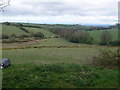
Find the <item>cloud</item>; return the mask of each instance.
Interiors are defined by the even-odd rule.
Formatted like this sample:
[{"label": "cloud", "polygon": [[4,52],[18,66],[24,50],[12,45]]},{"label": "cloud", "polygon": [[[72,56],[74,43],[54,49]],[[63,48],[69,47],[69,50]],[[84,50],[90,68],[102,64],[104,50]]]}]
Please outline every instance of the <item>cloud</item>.
[{"label": "cloud", "polygon": [[[117,23],[118,7],[118,0],[82,0],[46,0],[11,0],[11,6],[6,8],[4,13],[2,13],[3,15],[1,21],[7,21],[5,20],[12,21],[26,21],[27,19],[31,19],[31,22],[35,22],[42,23],[40,22],[47,23],[81,23],[86,24],[84,23],[95,24],[110,24]],[[15,17],[17,18],[14,18]]]}]

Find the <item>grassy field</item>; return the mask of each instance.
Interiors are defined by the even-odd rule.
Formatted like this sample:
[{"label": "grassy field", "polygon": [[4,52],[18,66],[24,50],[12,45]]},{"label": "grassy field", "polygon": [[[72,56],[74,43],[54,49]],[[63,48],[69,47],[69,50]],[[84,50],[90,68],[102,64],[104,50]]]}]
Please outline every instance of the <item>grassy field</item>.
[{"label": "grassy field", "polygon": [[27,35],[29,34],[23,31],[19,28],[15,26],[2,25],[2,34],[4,35],[8,35],[9,36],[13,34],[17,35],[17,36],[25,34]]},{"label": "grassy field", "polygon": [[56,48],[43,48],[39,49],[26,49],[10,50],[3,50],[3,58],[7,57],[10,58],[13,64],[25,64],[29,63],[33,64],[31,63],[38,64],[48,64],[61,63],[65,62],[66,63],[70,63],[83,64],[90,63],[91,61],[92,56],[96,56],[98,53],[98,51],[96,49],[92,48],[58,48],[60,49]]},{"label": "grassy field", "polygon": [[75,44],[65,40],[66,39],[60,38],[52,38],[48,39],[45,39],[38,43],[36,44],[39,46],[65,46],[78,45],[76,44]]},{"label": "grassy field", "polygon": [[[94,39],[92,43],[95,44],[99,44],[100,42],[100,34],[103,33],[101,32],[105,30],[96,30],[94,31],[89,31],[89,32],[93,38]],[[119,29],[116,28],[108,30],[111,34],[112,36],[112,41],[114,41],[118,40],[118,30]]]},{"label": "grassy field", "polygon": [[[84,87],[91,88],[117,88],[118,86],[118,70],[116,69],[109,69],[101,67],[94,66],[88,65],[92,63],[93,57],[98,55],[99,53],[98,49],[94,48],[44,48],[36,49],[32,48],[31,49],[27,49],[7,50],[3,50],[3,58],[7,57],[8,58],[11,60],[12,64],[9,68],[3,69],[3,87],[6,88],[86,88]],[[9,85],[8,83],[9,81]]]},{"label": "grassy field", "polygon": [[54,64],[50,65],[50,64],[45,65],[41,65],[37,66],[33,64],[29,64],[21,65],[23,64],[17,65],[13,64],[12,66],[8,68],[3,70],[3,76],[4,74],[3,81],[3,88],[87,88],[114,88],[118,87],[118,71],[116,70],[112,70],[99,67],[92,67],[84,66],[73,64],[68,64],[62,63],[60,64]]},{"label": "grassy field", "polygon": [[56,35],[44,29],[40,28],[34,28],[26,27],[24,28],[30,32],[34,33],[39,32],[43,33],[45,37],[54,37]]},{"label": "grassy field", "polygon": [[[100,37],[101,33],[105,30],[94,30],[92,31],[88,31],[93,38],[92,44],[99,44],[100,42]],[[114,41],[118,40],[118,28],[112,28],[114,29],[109,29],[107,30],[111,33],[112,37],[112,41]],[[78,30],[77,32],[79,32]]]},{"label": "grassy field", "polygon": [[[30,34],[23,31],[19,28],[15,26],[2,25],[2,34],[4,35],[8,35],[9,36],[13,34],[17,35],[17,36],[25,34],[28,35]],[[56,35],[48,31],[41,28],[33,28],[25,27],[25,29],[32,33],[40,32],[44,34],[45,37],[53,37]]]},{"label": "grassy field", "polygon": [[[116,69],[110,69],[98,66],[95,66],[91,65],[93,58],[94,57],[99,55],[99,49],[104,47],[105,48],[109,48],[107,47],[101,46],[100,45],[98,49],[97,46],[84,44],[78,44],[69,42],[62,38],[53,38],[53,37],[56,35],[44,29],[30,28],[25,28],[30,32],[42,32],[45,36],[46,37],[52,37],[52,38],[42,39],[43,40],[38,40],[38,42],[32,42],[32,44],[27,42],[23,44],[23,47],[26,43],[26,45],[33,46],[81,46],[79,47],[74,47],[76,48],[70,47],[66,48],[60,47],[61,48],[52,47],[34,48],[32,47],[24,49],[17,49],[13,50],[13,49],[6,50],[2,50],[2,58],[9,58],[11,61],[11,66],[2,70],[3,72],[3,88],[82,88],[111,88],[118,88],[118,70]],[[16,27],[12,26],[5,26],[3,34],[9,34],[9,35],[13,33],[17,35],[26,33],[24,32],[23,32]],[[98,35],[102,32],[100,31],[90,31],[91,35],[92,33],[95,39],[94,43],[98,43],[99,41]],[[9,48],[9,46],[13,46],[11,47],[13,48],[18,45],[18,47],[21,47],[17,44],[13,43],[8,43],[5,48]],[[110,30],[112,34],[114,34],[113,39],[116,40],[117,35],[116,37],[117,32],[115,31],[117,29],[113,30]],[[113,48],[111,49],[115,50],[118,48]],[[8,32],[6,31],[9,30]]]}]

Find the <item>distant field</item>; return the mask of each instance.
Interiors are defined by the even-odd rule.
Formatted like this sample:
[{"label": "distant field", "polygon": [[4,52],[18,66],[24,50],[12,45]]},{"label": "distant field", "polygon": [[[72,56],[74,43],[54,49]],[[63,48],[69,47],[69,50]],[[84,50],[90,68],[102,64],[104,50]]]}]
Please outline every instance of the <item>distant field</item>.
[{"label": "distant field", "polygon": [[[93,38],[94,40],[93,39],[93,44],[98,44],[100,41],[100,34],[101,34],[103,30],[97,30],[93,31],[89,31],[89,32]],[[118,40],[118,29],[116,28],[112,29],[107,30],[111,33],[112,37],[112,41]]]},{"label": "distant field", "polygon": [[[25,32],[14,26],[3,25],[3,28],[2,33],[6,35],[8,35],[15,34],[19,36],[20,35],[27,34],[27,35],[29,34]],[[38,32],[42,32],[45,36],[46,37],[53,37],[56,35],[54,34],[48,30],[46,30],[42,28],[36,28],[26,27],[24,28],[30,32],[34,33]],[[91,35],[93,38],[93,39],[92,43],[95,44],[99,44],[100,42],[100,34],[101,34],[103,30],[96,30],[92,31],[88,31]],[[112,37],[112,41],[118,40],[118,29],[116,28],[112,29],[107,30],[111,33]],[[67,42],[67,41],[60,39],[50,39],[48,40],[44,40],[46,44],[50,44],[54,42],[56,44],[61,44],[65,42]],[[36,24],[33,26],[42,26],[40,25],[36,25]],[[48,27],[44,25],[43,25],[42,27]],[[55,27],[59,27],[61,26],[57,26]],[[84,27],[86,26],[81,26]],[[31,23],[30,25],[32,25]],[[63,27],[62,25],[61,27]]]},{"label": "distant field", "polygon": [[27,35],[29,34],[25,32],[18,28],[19,27],[14,26],[2,25],[2,34],[4,35],[8,35],[9,36],[13,34],[17,35],[17,36],[25,34]]},{"label": "distant field", "polygon": [[52,37],[56,35],[54,34],[53,33],[41,28],[34,28],[26,27],[24,28],[30,32],[34,33],[39,32],[43,33],[45,37]]},{"label": "distant field", "polygon": [[46,46],[68,46],[71,45],[69,46],[74,45],[78,45],[74,43],[72,43],[64,39],[60,38],[51,38],[49,39],[45,39],[38,43],[37,44],[37,45]]},{"label": "distant field", "polygon": [[52,24],[54,25],[50,24],[52,25],[48,24],[36,24],[28,23],[30,24],[26,23],[21,23],[24,25],[25,25],[38,26],[46,28],[51,27],[51,26],[55,28],[59,27],[62,28],[67,28],[65,27],[70,28],[79,28],[90,29],[91,27],[92,26],[79,25],[70,25],[72,24],[61,25],[55,24],[57,25]]},{"label": "distant field", "polygon": [[[28,35],[30,34],[23,31],[19,28],[15,26],[2,25],[2,34],[5,35],[9,35],[10,36],[12,34],[18,35],[17,36],[25,34]],[[34,33],[38,32],[42,32],[45,36],[46,37],[52,37],[56,35],[54,34],[53,33],[41,28],[33,28],[25,27],[25,29],[26,29],[30,32]]]}]

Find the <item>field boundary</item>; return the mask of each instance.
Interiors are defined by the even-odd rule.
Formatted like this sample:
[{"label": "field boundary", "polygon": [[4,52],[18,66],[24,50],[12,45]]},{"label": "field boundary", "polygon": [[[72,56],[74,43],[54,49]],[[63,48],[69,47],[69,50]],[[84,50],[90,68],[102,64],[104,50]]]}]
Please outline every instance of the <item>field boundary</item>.
[{"label": "field boundary", "polygon": [[[98,47],[94,46],[25,46],[21,47],[17,47],[13,48],[15,47],[11,48],[0,48],[0,50],[11,50],[18,49],[22,49],[35,48],[106,48],[106,46],[96,46]],[[120,48],[120,47],[109,47],[112,48]]]}]

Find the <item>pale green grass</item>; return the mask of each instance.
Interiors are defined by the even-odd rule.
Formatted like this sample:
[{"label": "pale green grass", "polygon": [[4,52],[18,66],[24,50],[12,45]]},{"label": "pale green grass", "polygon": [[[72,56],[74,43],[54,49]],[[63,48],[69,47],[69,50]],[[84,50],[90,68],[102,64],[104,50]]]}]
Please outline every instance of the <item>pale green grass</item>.
[{"label": "pale green grass", "polygon": [[30,48],[32,49],[26,49],[10,50],[3,50],[3,58],[5,58],[5,57],[10,59],[13,65],[14,64],[30,64],[28,63],[37,64],[47,64],[62,63],[69,63],[82,64],[91,63],[92,57],[98,55],[98,51],[96,49],[92,48],[48,48],[34,49]]},{"label": "pale green grass", "polygon": [[45,37],[52,37],[56,35],[51,32],[41,28],[37,28],[25,27],[29,32],[35,33],[39,32],[43,33]]},{"label": "pale green grass", "polygon": [[17,36],[25,34],[27,35],[29,34],[25,32],[18,28],[19,27],[14,26],[2,25],[2,34],[4,35],[8,35],[9,36],[13,34],[17,35]]},{"label": "pale green grass", "polygon": [[40,42],[36,44],[38,45],[41,46],[39,45],[44,46],[68,46],[77,45],[79,44],[72,43],[64,39],[60,38],[51,38],[47,39],[44,39]]}]

